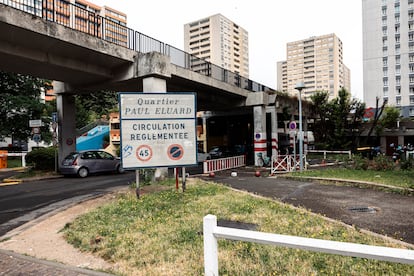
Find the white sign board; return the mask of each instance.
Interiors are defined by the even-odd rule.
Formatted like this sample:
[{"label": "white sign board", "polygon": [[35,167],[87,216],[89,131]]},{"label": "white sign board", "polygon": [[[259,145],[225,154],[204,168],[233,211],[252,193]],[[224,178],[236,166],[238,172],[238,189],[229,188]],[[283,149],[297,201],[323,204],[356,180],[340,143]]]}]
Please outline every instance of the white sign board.
[{"label": "white sign board", "polygon": [[123,169],[131,169],[153,167],[171,167],[191,165],[197,165],[196,120],[196,97],[195,93],[129,93],[123,92],[119,94],[121,129],[121,156]]},{"label": "white sign board", "polygon": [[40,119],[36,119],[38,120],[29,120],[29,127],[41,127],[42,125],[42,120]]}]

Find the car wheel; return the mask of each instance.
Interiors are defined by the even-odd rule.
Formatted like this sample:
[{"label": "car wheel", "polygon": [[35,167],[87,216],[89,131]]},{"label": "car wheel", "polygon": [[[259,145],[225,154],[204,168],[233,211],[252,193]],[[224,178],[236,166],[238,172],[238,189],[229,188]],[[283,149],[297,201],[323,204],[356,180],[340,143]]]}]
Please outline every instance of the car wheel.
[{"label": "car wheel", "polygon": [[125,172],[125,171],[121,165],[118,165],[117,168],[117,173],[120,174]]},{"label": "car wheel", "polygon": [[81,167],[78,171],[78,176],[83,178],[88,176],[89,172],[87,168],[85,167]]}]

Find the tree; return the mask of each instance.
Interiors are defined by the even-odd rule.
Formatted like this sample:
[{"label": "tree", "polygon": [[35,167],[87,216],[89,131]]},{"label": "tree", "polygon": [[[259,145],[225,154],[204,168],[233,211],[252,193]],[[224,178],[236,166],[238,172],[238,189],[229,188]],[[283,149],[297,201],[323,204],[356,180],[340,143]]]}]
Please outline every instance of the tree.
[{"label": "tree", "polygon": [[[376,100],[376,105],[375,112],[372,125],[371,126],[365,139],[365,144],[367,144],[370,139],[371,136],[374,129],[376,129],[378,130],[377,126],[379,119],[380,119],[385,107],[387,103],[387,100],[384,100],[380,108],[379,107],[379,97],[377,97]],[[378,135],[378,132],[377,133]]]},{"label": "tree", "polygon": [[380,119],[378,124],[379,126],[378,132],[382,131],[383,128],[393,128],[397,127],[397,122],[399,119],[400,115],[400,111],[398,108],[390,106],[386,106],[388,107],[385,107],[384,112]]},{"label": "tree", "polygon": [[345,88],[341,88],[338,93],[338,97],[329,101],[329,96],[327,91],[320,91],[311,96],[314,111],[316,118],[314,125],[314,132],[315,140],[318,141],[317,147],[336,150],[341,149],[348,149],[355,143],[354,136],[354,129],[359,127],[365,108],[365,104],[356,99],[352,99],[349,93]]},{"label": "tree", "polygon": [[310,97],[313,104],[313,111],[316,116],[314,126],[314,133],[315,141],[319,142],[315,145],[321,148],[326,148],[327,144],[326,142],[329,135],[328,130],[329,104],[328,106],[329,100],[328,102],[329,95],[328,97],[328,92],[324,91],[318,91]]},{"label": "tree", "polygon": [[[29,120],[34,119],[41,119],[46,117],[46,122],[48,117],[46,104],[41,101],[41,93],[51,88],[50,81],[25,75],[3,72],[0,71],[0,117],[2,118],[0,121],[0,139],[2,140],[6,137],[11,137],[15,139],[26,141],[32,135],[31,130],[29,127]],[[41,133],[47,135],[42,135],[43,140],[51,138],[48,121],[46,124],[41,129]]]},{"label": "tree", "polygon": [[118,110],[118,102],[117,93],[112,91],[99,91],[88,94],[80,94],[75,96],[76,114],[76,127],[79,128],[83,127],[96,120],[102,117],[107,115],[111,112]]}]

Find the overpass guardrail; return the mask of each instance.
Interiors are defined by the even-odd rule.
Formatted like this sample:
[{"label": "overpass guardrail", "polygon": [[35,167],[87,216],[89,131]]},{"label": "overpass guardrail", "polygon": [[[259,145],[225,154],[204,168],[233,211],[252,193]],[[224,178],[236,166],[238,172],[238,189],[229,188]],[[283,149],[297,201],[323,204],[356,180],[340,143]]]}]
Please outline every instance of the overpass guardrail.
[{"label": "overpass guardrail", "polygon": [[264,91],[273,91],[275,90],[218,66],[158,40],[127,27],[126,24],[102,17],[93,11],[86,9],[79,4],[73,4],[65,1],[55,0],[46,0],[42,1],[26,0],[17,1],[13,0],[0,0],[1,3],[14,8],[44,19],[85,33],[104,40],[142,53],[157,52],[169,56],[173,64],[181,67],[215,79],[253,92]]}]

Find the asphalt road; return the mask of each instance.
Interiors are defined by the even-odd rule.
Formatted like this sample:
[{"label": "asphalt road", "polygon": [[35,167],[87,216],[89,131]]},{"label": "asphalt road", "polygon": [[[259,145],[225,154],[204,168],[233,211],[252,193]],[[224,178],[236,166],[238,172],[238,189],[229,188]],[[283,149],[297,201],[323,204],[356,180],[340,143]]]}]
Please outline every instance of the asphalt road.
[{"label": "asphalt road", "polygon": [[68,206],[112,191],[121,187],[127,187],[131,182],[135,182],[135,172],[127,172],[123,174],[114,174],[90,176],[86,178],[67,178],[65,177],[26,182],[17,185],[3,186],[0,187],[0,236],[15,228],[44,214],[55,211]]},{"label": "asphalt road", "polygon": [[243,190],[304,208],[351,225],[413,244],[414,244],[414,197],[381,191],[370,188],[362,188],[346,186],[325,185],[309,181],[296,181],[280,177],[271,178],[263,177],[255,177],[253,171],[237,170],[237,176],[233,178],[229,172],[217,172],[215,178],[204,177],[211,181],[219,182],[237,189]]}]

